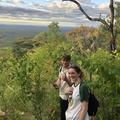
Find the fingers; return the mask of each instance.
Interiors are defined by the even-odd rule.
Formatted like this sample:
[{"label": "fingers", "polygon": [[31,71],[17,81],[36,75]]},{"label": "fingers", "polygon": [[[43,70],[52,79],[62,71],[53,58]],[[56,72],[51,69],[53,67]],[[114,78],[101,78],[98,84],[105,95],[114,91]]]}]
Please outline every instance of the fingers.
[{"label": "fingers", "polygon": [[53,83],[53,85],[57,90],[59,88],[57,84]]},{"label": "fingers", "polygon": [[73,92],[73,88],[71,87],[67,87],[69,88],[66,88],[64,92],[65,92],[66,95],[71,95]]}]

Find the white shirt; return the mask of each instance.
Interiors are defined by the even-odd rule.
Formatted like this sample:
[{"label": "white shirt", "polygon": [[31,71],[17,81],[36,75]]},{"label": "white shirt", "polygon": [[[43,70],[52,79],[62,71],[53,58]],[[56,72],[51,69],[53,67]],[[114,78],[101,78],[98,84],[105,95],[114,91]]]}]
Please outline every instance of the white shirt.
[{"label": "white shirt", "polygon": [[[60,84],[59,91],[59,95],[63,100],[67,100],[68,99],[67,94],[66,96],[64,90],[68,87],[69,87],[68,83],[65,81],[61,79]],[[66,74],[66,77],[68,73],[66,72],[69,70],[62,67],[61,72],[60,70],[59,76],[63,74]]]},{"label": "white shirt", "polygon": [[[66,120],[79,120],[79,116],[81,109],[81,103],[80,99],[79,86],[81,84],[77,85],[76,88],[73,84],[72,88],[73,86],[73,91],[72,98],[69,104],[69,106],[66,112]],[[83,120],[89,120],[88,112],[85,116],[85,119]]]}]

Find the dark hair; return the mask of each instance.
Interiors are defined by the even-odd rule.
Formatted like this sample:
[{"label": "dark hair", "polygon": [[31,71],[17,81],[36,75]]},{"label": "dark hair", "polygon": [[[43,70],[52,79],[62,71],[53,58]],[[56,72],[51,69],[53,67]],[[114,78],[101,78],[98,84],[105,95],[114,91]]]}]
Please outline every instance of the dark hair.
[{"label": "dark hair", "polygon": [[66,54],[65,53],[62,57],[62,60],[70,61],[71,60],[71,56]]},{"label": "dark hair", "polygon": [[75,70],[79,75],[80,73],[80,78],[82,79],[84,75],[83,72],[78,65],[72,65],[68,68],[71,68]]}]

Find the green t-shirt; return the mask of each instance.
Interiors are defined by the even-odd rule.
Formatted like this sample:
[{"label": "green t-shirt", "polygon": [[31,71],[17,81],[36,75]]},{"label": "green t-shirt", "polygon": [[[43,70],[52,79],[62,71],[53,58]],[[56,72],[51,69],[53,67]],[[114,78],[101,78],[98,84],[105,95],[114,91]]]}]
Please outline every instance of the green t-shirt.
[{"label": "green t-shirt", "polygon": [[82,81],[80,84],[80,100],[81,102],[86,101],[88,102],[89,96],[89,90],[87,85]]}]

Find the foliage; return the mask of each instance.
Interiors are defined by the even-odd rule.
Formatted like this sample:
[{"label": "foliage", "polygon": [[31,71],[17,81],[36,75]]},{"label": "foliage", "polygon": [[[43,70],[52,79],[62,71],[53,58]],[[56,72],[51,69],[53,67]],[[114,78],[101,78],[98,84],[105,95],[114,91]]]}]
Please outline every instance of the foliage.
[{"label": "foliage", "polygon": [[[103,119],[109,120],[114,119],[114,120],[119,119],[119,110],[120,106],[119,102],[119,98],[118,96],[120,92],[119,90],[120,86],[119,82],[120,80],[120,72],[119,74],[120,66],[120,61],[119,63],[120,58],[120,54],[118,52],[113,58],[113,55],[108,52],[101,49],[100,49],[95,53],[93,54],[87,59],[83,62],[84,66],[85,69],[94,76],[92,79],[93,82],[92,82],[94,89],[94,91],[97,91],[97,94],[99,98],[101,103],[100,104],[100,111],[98,117],[98,119],[104,120]],[[91,84],[90,82],[89,84]]]},{"label": "foliage", "polygon": [[[43,120],[41,119],[48,120],[54,120],[58,119],[59,110],[58,107],[58,102],[57,104],[58,98],[57,91],[53,88],[52,84],[56,78],[58,66],[58,62],[57,62],[63,52],[65,52],[69,51],[69,43],[64,40],[54,40],[54,42],[48,40],[48,42],[39,47],[38,46],[31,50],[28,49],[21,57],[20,55],[20,59],[15,59],[11,52],[11,54],[9,58],[8,56],[5,60],[3,57],[3,61],[1,58],[1,74],[0,74],[2,82],[3,80],[4,86],[2,83],[1,85],[4,89],[1,90],[1,109],[7,113],[6,118],[6,119],[11,120],[16,119],[14,120],[19,120],[28,119],[32,118],[32,120],[36,119],[37,120]],[[22,50],[25,44],[21,43],[18,47],[22,46]],[[27,118],[26,115],[32,116]],[[8,85],[8,84],[10,80],[10,85]],[[26,45],[25,48],[27,47]],[[10,74],[11,76],[8,75]]]},{"label": "foliage", "polygon": [[83,56],[86,56],[87,54],[91,54],[91,53],[96,51],[99,48],[104,48],[105,50],[105,43],[104,34],[103,34],[104,32],[97,28],[96,28],[81,26],[80,28],[74,29],[74,30],[67,33],[66,36],[67,34],[67,39],[70,40],[71,40],[73,47],[74,50],[75,48],[77,52]]},{"label": "foliage", "polygon": [[34,46],[39,47],[43,45],[47,42],[47,36],[48,36],[46,32],[40,32],[39,34],[34,37],[32,41],[33,41]]},{"label": "foliage", "polygon": [[47,31],[48,36],[48,40],[63,40],[64,39],[64,35],[62,34],[60,30],[57,22],[52,22],[52,23],[48,25],[48,33]]},{"label": "foliage", "polygon": [[29,39],[31,38],[20,38],[14,43],[13,47],[13,51],[15,58],[19,59],[20,58],[24,56],[27,52],[29,50],[33,48],[33,42]]},{"label": "foliage", "polygon": [[[10,48],[5,48],[0,50],[0,106],[1,110],[6,112],[6,116],[3,120],[58,120],[59,113],[58,92],[59,91],[55,90],[52,84],[57,77],[60,63],[59,64],[60,57],[65,53],[69,53],[72,57],[72,62],[80,65],[84,72],[84,78],[94,92],[98,98],[100,102],[100,107],[97,116],[97,120],[119,120],[120,118],[119,114],[120,110],[119,96],[120,92],[120,71],[120,57],[119,48],[115,53],[111,54],[104,48],[104,41],[107,41],[107,36],[104,28],[100,27],[101,28],[93,28],[81,27],[81,28],[66,34],[66,38],[59,30],[59,27],[57,23],[52,23],[49,27],[47,32],[42,32],[37,35],[29,42],[23,39],[14,46],[15,52],[13,52]],[[19,59],[16,60],[15,53]],[[92,47],[94,44],[96,48]]]},{"label": "foliage", "polygon": [[115,8],[116,11],[115,21],[116,20],[115,22],[116,34],[117,45],[117,49],[120,53],[120,3],[118,3],[120,2],[116,3],[116,10]]}]

